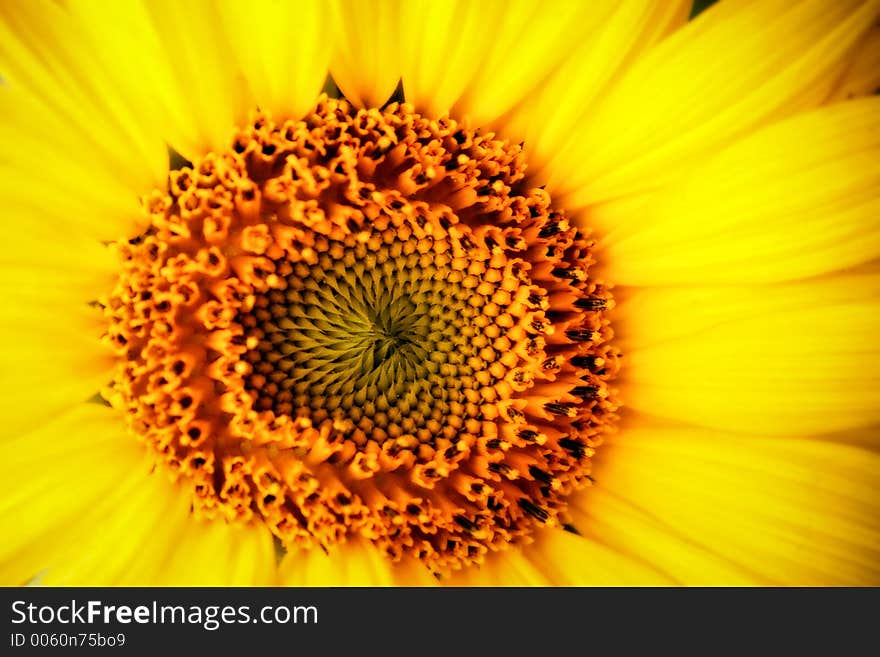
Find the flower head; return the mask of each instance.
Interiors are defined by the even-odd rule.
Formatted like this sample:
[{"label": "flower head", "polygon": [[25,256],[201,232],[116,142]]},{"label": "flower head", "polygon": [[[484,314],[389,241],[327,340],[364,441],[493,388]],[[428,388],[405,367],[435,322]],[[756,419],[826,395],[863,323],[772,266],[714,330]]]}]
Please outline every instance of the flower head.
[{"label": "flower head", "polygon": [[880,108],[876,59],[880,2],[721,3],[688,23],[688,3],[371,3],[130,2],[10,2],[0,10],[4,228],[3,422],[3,581],[95,584],[874,583],[880,578],[877,434],[880,404],[876,259],[880,256]]}]

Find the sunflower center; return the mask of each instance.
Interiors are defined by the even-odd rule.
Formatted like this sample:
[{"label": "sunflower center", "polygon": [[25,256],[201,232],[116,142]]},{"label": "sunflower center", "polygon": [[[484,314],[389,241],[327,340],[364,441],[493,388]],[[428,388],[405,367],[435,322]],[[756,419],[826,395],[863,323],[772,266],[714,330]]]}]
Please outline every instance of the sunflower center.
[{"label": "sunflower center", "polygon": [[265,524],[286,547],[331,545],[356,535],[373,542],[393,560],[414,556],[438,573],[480,561],[485,553],[525,539],[537,524],[566,524],[565,496],[589,482],[590,456],[616,418],[611,382],[618,365],[605,312],[612,303],[607,287],[590,275],[592,241],[554,207],[545,191],[526,186],[521,148],[445,119],[430,120],[405,105],[356,112],[346,102],[323,99],[306,119],[277,124],[263,114],[238,133],[231,147],[172,173],[169,188],[144,200],[151,224],[143,234],[121,246],[121,275],[107,303],[108,341],[120,356],[117,376],[105,395],[128,416],[133,429],[193,491],[196,511]]}]

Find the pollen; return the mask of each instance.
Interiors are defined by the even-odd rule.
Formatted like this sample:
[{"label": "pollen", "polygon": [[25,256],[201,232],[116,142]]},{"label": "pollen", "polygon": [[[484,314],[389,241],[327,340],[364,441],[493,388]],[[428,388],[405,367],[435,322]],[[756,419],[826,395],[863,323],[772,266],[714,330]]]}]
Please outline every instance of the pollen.
[{"label": "pollen", "polygon": [[552,203],[546,190],[528,186],[523,148],[448,118],[430,119],[403,103],[364,111],[325,96],[303,120],[278,123],[262,112],[236,134],[230,146],[171,173],[168,187],[143,199],[149,228],[118,246],[121,274],[104,304],[108,322],[106,341],[119,357],[116,374],[104,397],[124,412],[132,429],[192,494],[194,512],[234,521],[264,523],[285,548],[325,548],[355,537],[372,542],[391,559],[416,558],[438,575],[481,561],[488,552],[529,540],[536,526],[567,524],[566,497],[590,483],[590,458],[616,420],[615,378],[619,360],[607,314],[614,304],[608,286],[594,275],[594,242]]}]

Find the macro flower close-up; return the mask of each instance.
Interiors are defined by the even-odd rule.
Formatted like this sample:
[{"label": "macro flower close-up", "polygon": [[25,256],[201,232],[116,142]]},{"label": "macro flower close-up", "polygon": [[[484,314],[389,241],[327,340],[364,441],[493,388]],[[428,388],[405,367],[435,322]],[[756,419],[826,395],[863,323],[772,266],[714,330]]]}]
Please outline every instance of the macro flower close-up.
[{"label": "macro flower close-up", "polygon": [[171,586],[817,586],[880,586],[880,2],[873,0],[723,0],[698,6],[679,0],[566,1],[0,0],[0,192],[2,208],[0,584]]}]

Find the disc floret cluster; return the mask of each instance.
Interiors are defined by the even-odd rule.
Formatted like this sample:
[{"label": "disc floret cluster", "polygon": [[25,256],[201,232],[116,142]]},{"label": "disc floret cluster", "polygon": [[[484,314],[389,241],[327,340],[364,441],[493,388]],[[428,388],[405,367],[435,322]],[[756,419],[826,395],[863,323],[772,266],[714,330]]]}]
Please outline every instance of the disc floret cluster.
[{"label": "disc floret cluster", "polygon": [[144,199],[149,224],[142,234],[117,246],[122,262],[120,278],[104,303],[109,326],[106,340],[118,355],[117,374],[104,396],[125,413],[132,429],[193,494],[194,511],[235,521],[264,523],[286,548],[329,546],[355,536],[371,541],[392,559],[417,558],[438,574],[481,560],[486,553],[527,539],[537,524],[566,524],[567,494],[589,483],[590,456],[617,418],[613,380],[619,364],[606,312],[614,305],[606,285],[593,275],[593,241],[555,208],[545,190],[527,186],[522,148],[445,118],[430,120],[403,103],[364,111],[325,96],[305,119],[277,123],[262,113],[237,133],[230,147],[171,173],[169,187]]}]

